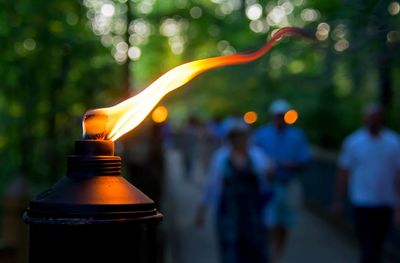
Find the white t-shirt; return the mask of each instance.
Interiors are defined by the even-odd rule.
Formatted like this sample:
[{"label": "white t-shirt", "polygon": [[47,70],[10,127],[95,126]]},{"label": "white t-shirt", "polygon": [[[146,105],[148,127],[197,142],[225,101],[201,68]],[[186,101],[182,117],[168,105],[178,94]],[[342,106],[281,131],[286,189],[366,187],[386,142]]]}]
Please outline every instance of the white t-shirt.
[{"label": "white t-shirt", "polygon": [[374,207],[375,206],[393,206],[396,201],[396,180],[397,174],[400,170],[400,137],[394,132],[388,129],[382,130],[378,137],[373,137],[364,127],[353,133],[346,138],[343,144],[341,154],[339,158],[339,167],[349,170],[350,174],[349,183],[349,189],[350,199],[353,205]]}]

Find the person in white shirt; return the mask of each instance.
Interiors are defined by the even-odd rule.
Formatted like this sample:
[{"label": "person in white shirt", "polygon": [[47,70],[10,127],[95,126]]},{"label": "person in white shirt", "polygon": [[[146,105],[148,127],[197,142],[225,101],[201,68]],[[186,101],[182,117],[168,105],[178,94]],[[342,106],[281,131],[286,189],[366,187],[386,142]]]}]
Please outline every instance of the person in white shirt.
[{"label": "person in white shirt", "polygon": [[265,205],[271,193],[267,180],[268,169],[270,168],[270,162],[259,148],[248,145],[249,127],[242,120],[234,120],[230,126],[228,136],[228,143],[216,151],[212,158],[210,170],[205,184],[202,198],[196,220],[197,226],[201,227],[204,223],[205,214],[207,210],[211,210],[219,246],[221,263],[263,263],[267,263],[267,247],[266,226],[264,218]]},{"label": "person in white shirt", "polygon": [[338,214],[343,212],[343,200],[347,186],[351,204],[353,208],[355,228],[361,251],[360,263],[374,263],[381,262],[382,258],[383,245],[387,233],[394,219],[400,223],[400,188],[399,182],[400,160],[400,138],[398,134],[383,126],[382,108],[376,104],[371,104],[364,109],[364,127],[349,135],[344,141],[338,163],[339,169],[336,186],[333,207],[334,212]]}]

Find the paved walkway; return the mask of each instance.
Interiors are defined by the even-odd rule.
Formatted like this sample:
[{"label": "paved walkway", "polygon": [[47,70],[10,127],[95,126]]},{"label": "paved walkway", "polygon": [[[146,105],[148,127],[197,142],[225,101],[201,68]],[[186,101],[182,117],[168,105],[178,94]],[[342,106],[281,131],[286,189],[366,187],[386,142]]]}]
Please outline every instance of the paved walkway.
[{"label": "paved walkway", "polygon": [[[190,182],[183,177],[182,164],[180,156],[178,152],[172,151],[167,154],[166,166],[167,172],[164,196],[163,211],[165,218],[162,226],[167,235],[166,263],[218,263],[218,257],[215,239],[208,218],[208,223],[203,229],[199,229],[194,226],[194,218],[199,199],[204,173],[197,164],[191,181]],[[357,251],[354,242],[343,236],[337,232],[328,224],[308,211],[302,210],[299,220],[299,223],[294,230],[289,241],[288,247],[282,263],[348,263],[357,262]]]}]

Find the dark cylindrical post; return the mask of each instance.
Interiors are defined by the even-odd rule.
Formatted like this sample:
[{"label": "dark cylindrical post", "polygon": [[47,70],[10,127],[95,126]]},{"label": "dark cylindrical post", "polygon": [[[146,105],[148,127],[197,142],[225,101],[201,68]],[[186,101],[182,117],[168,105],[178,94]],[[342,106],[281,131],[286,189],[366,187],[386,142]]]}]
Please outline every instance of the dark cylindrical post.
[{"label": "dark cylindrical post", "polygon": [[157,262],[156,227],[162,216],[156,209],[153,201],[124,179],[120,173],[121,159],[113,153],[114,142],[108,141],[85,140],[75,142],[75,155],[68,156],[68,168],[67,175],[59,180],[55,185],[32,200],[24,216],[24,221],[30,225],[30,241],[29,258],[31,263],[42,262],[122,262],[153,263]]}]

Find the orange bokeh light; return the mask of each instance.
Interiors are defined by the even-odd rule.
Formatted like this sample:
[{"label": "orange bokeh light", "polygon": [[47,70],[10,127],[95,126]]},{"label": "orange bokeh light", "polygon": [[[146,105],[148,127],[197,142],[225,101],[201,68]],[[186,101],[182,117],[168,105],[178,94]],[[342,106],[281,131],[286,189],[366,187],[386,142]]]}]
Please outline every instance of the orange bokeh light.
[{"label": "orange bokeh light", "polygon": [[253,111],[249,111],[244,114],[243,119],[247,124],[253,124],[257,121],[258,117],[257,113]]},{"label": "orange bokeh light", "polygon": [[165,122],[168,116],[168,109],[164,106],[158,106],[152,113],[152,120],[156,123],[161,123]]},{"label": "orange bokeh light", "polygon": [[298,117],[298,112],[296,110],[292,109],[288,111],[287,111],[284,116],[284,119],[285,123],[290,125],[295,123],[297,121]]}]

